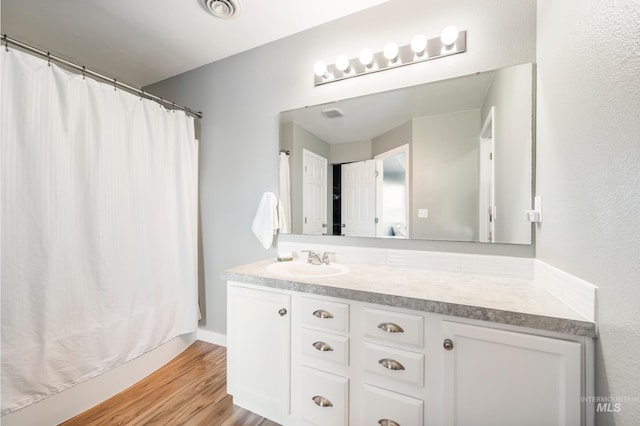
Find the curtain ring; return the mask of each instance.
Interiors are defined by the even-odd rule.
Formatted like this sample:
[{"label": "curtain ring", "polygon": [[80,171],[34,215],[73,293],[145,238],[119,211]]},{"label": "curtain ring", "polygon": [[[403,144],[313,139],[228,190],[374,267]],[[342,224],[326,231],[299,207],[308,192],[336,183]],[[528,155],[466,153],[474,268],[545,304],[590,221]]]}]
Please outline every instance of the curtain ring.
[{"label": "curtain ring", "polygon": [[48,65],[50,68],[51,64],[51,61],[50,52],[47,52],[47,57]]},{"label": "curtain ring", "polygon": [[172,112],[175,112],[175,102],[172,102]]},{"label": "curtain ring", "polygon": [[142,90],[139,92],[140,100],[141,102],[143,99],[144,90]]},{"label": "curtain ring", "polygon": [[9,51],[8,46],[9,42],[6,34],[3,35],[3,39],[5,42],[5,48],[8,53]]},{"label": "curtain ring", "polygon": [[86,76],[85,73],[85,66],[82,66],[82,73],[83,79],[84,81]]},{"label": "curtain ring", "polygon": [[117,91],[117,82],[115,78],[113,80],[114,91]]}]

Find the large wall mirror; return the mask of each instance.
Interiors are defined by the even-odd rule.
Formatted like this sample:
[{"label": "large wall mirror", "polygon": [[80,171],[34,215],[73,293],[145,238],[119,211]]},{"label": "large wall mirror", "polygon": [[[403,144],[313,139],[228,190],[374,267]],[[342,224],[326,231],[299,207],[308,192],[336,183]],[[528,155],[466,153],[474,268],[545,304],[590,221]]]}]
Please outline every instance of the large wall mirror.
[{"label": "large wall mirror", "polygon": [[280,116],[280,143],[281,155],[281,173],[288,173],[290,184],[289,194],[291,219],[290,232],[295,234],[334,235],[386,238],[417,239],[519,244],[532,244],[532,227],[524,212],[531,209],[533,181],[534,64],[523,64],[492,71],[283,112]]}]

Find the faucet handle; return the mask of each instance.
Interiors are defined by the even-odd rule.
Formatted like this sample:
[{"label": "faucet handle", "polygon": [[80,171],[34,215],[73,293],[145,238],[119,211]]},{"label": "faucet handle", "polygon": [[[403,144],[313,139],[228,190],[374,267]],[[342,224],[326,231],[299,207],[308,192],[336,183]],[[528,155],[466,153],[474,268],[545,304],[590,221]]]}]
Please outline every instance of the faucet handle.
[{"label": "faucet handle", "polygon": [[332,252],[323,252],[322,259],[322,263],[327,265],[331,264],[330,263],[329,255],[333,255],[336,253]]},{"label": "faucet handle", "polygon": [[319,264],[321,260],[320,259],[320,254],[312,250],[302,250],[302,252],[304,252],[308,253],[307,263],[308,262],[309,263]]}]

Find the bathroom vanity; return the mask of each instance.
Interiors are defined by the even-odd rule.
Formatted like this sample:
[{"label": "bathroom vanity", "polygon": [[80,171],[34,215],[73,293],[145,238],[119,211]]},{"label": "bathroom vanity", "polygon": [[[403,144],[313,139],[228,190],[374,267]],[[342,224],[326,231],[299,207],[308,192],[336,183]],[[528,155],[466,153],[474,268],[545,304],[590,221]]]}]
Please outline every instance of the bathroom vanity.
[{"label": "bathroom vanity", "polygon": [[228,390],[236,404],[284,425],[453,425],[457,424],[492,425],[577,425],[593,423],[593,407],[580,398],[593,394],[593,341],[597,333],[596,325],[531,280],[481,274],[473,274],[371,264],[347,264],[349,272],[325,276],[291,275],[273,272],[273,259],[225,271],[222,277],[228,281]]}]

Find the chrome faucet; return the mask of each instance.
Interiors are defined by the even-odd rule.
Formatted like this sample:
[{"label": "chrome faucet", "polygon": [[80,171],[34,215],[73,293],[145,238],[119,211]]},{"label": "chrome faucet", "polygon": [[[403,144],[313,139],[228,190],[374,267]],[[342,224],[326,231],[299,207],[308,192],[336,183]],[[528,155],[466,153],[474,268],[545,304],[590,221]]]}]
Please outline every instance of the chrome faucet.
[{"label": "chrome faucet", "polygon": [[314,265],[323,265],[321,264],[330,265],[330,260],[329,255],[335,253],[329,252],[323,252],[321,253],[310,250],[302,250],[302,252],[308,253],[307,262]]}]

